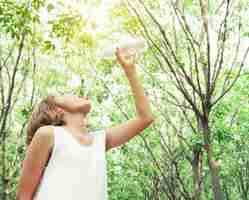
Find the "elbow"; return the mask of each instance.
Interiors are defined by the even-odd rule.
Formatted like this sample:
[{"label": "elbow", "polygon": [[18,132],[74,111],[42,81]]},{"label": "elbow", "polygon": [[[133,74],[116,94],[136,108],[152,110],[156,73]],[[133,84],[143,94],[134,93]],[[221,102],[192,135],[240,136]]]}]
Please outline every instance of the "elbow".
[{"label": "elbow", "polygon": [[32,198],[23,196],[16,196],[16,200],[32,200]]},{"label": "elbow", "polygon": [[155,119],[155,116],[153,115],[151,116],[150,116],[148,120],[149,124],[150,124],[154,123]]},{"label": "elbow", "polygon": [[148,126],[154,122],[155,120],[155,116],[151,114],[150,115],[142,116],[141,115],[141,119],[145,122],[145,124]]},{"label": "elbow", "polygon": [[25,198],[20,195],[16,195],[16,200],[24,200]]},{"label": "elbow", "polygon": [[16,196],[16,200],[32,200],[32,197],[30,196],[33,196],[25,192],[17,192]]},{"label": "elbow", "polygon": [[16,196],[16,200],[22,200],[23,198],[18,195]]}]

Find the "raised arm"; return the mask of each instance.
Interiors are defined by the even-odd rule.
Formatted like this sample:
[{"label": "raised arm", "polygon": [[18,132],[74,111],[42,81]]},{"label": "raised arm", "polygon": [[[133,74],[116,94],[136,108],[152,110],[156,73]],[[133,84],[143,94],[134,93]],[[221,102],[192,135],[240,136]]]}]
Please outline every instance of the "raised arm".
[{"label": "raised arm", "polygon": [[110,149],[121,145],[125,143],[135,136],[142,132],[146,128],[154,121],[154,117],[150,110],[148,99],[145,94],[142,86],[139,81],[134,61],[134,57],[129,57],[125,51],[126,50],[117,49],[116,53],[117,59],[120,64],[124,70],[130,84],[131,90],[133,94],[135,102],[136,110],[136,116],[133,118],[125,122],[115,126],[111,127],[105,129],[106,133],[106,152]]}]

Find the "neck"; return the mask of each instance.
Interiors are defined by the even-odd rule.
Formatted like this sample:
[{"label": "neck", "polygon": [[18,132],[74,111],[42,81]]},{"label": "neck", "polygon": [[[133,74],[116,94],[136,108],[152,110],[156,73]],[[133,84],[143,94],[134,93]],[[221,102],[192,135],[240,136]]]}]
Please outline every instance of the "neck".
[{"label": "neck", "polygon": [[78,114],[74,114],[67,117],[66,118],[66,125],[65,125],[68,129],[73,130],[71,131],[76,134],[80,134],[84,133],[82,134],[88,133],[88,130],[86,126],[86,120],[84,116],[80,113]]},{"label": "neck", "polygon": [[72,130],[72,133],[79,134],[87,134],[88,133],[88,129],[84,126],[78,125],[79,126],[72,124],[66,124],[66,127],[71,130]]}]

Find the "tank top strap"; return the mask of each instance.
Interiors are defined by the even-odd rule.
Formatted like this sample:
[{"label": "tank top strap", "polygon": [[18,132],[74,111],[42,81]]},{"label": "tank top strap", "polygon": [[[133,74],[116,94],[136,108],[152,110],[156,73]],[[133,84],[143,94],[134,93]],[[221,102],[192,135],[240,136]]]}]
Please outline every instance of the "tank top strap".
[{"label": "tank top strap", "polygon": [[60,151],[60,149],[62,149],[65,144],[66,146],[66,141],[67,139],[65,134],[64,131],[63,127],[59,126],[53,126],[54,132],[54,141],[55,151]]},{"label": "tank top strap", "polygon": [[53,160],[56,155],[60,150],[63,147],[61,147],[63,144],[63,137],[62,139],[63,134],[59,133],[61,132],[61,128],[60,130],[61,127],[57,126],[52,126],[53,130],[53,134],[54,142],[52,150],[50,153],[49,160]]},{"label": "tank top strap", "polygon": [[53,163],[56,158],[56,157],[60,156],[61,153],[66,150],[65,146],[67,146],[67,137],[63,131],[65,130],[62,127],[58,126],[52,126],[53,130],[53,134],[54,142],[53,147],[50,153],[49,158],[46,165],[48,165],[48,162],[51,161]]},{"label": "tank top strap", "polygon": [[106,133],[105,129],[100,129],[94,132],[94,133],[96,140],[96,148],[99,150],[97,151],[104,152],[105,152],[106,138]]}]

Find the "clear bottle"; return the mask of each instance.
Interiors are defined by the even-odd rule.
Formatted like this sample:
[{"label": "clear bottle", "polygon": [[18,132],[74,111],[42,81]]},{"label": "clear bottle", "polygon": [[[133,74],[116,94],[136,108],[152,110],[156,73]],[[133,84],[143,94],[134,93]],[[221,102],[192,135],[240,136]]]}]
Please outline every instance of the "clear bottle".
[{"label": "clear bottle", "polygon": [[105,48],[104,49],[101,55],[101,58],[109,59],[110,58],[115,58],[115,52],[117,47],[121,48],[126,49],[128,54],[133,55],[131,54],[136,54],[142,52],[147,48],[147,44],[145,40],[146,39],[140,38],[127,37],[125,38],[120,40],[120,41],[113,45],[109,46]]}]

